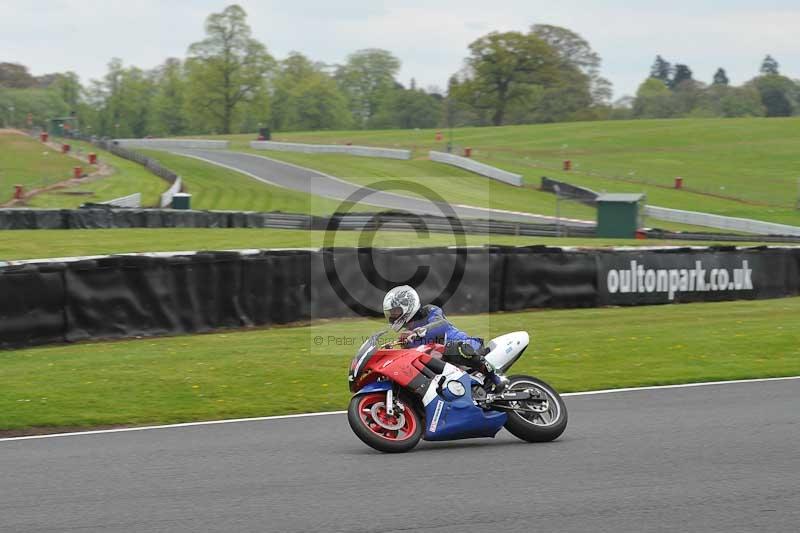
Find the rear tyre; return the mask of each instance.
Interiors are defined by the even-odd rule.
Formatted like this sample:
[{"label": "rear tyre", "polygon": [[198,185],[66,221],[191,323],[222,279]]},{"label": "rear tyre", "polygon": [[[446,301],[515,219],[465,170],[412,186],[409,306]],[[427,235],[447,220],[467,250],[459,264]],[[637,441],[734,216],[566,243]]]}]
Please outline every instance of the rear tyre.
[{"label": "rear tyre", "polygon": [[348,421],[353,432],[367,445],[381,452],[394,453],[406,452],[414,448],[422,437],[422,421],[412,403],[400,397],[397,402],[402,409],[396,407],[393,416],[387,413],[385,404],[386,398],[386,392],[372,392],[352,397],[348,409]]},{"label": "rear tyre", "polygon": [[509,411],[505,428],[516,437],[529,442],[546,442],[554,440],[560,436],[567,427],[567,409],[562,399],[555,389],[543,381],[531,376],[517,375],[509,377],[509,383],[505,391],[519,391],[531,389],[537,391],[544,401],[529,400],[516,402],[512,402],[512,407],[518,407],[521,411]]}]

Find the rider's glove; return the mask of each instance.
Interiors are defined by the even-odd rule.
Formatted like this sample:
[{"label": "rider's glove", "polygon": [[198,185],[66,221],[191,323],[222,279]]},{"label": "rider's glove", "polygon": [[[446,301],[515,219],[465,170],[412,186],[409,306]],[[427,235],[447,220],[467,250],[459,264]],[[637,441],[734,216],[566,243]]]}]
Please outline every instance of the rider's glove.
[{"label": "rider's glove", "polygon": [[427,329],[424,327],[420,327],[410,331],[405,331],[400,334],[400,340],[403,344],[407,344],[415,341],[421,338],[424,338],[427,333]]}]

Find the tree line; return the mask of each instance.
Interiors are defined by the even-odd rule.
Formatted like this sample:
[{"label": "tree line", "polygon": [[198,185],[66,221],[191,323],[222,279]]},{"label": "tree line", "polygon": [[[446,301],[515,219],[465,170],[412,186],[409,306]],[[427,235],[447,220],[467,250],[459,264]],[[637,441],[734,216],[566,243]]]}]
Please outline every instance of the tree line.
[{"label": "tree line", "polygon": [[618,103],[614,118],[727,117],[763,116],[770,117],[782,117],[800,114],[800,83],[781,74],[778,62],[768,54],[762,62],[758,75],[739,86],[732,86],[724,68],[718,68],[709,84],[693,79],[693,72],[688,65],[680,63],[672,64],[658,54],[653,64],[649,76],[638,88],[635,98],[630,98]]},{"label": "tree line", "polygon": [[44,126],[50,117],[75,115],[83,133],[111,137],[167,136],[192,134],[253,132],[264,126],[276,131],[342,129],[424,128],[493,125],[626,118],[697,116],[783,116],[800,112],[799,84],[779,74],[779,65],[768,56],[760,75],[740,87],[731,87],[722,68],[709,86],[693,79],[688,65],[671,64],[659,56],[636,95],[610,104],[611,84],[600,75],[601,59],[584,38],[567,28],[535,24],[526,32],[492,32],[470,43],[462,68],[450,77],[446,88],[420,88],[412,78],[406,85],[397,80],[402,62],[390,52],[382,49],[363,49],[350,54],[342,64],[323,64],[295,51],[278,61],[252,33],[245,11],[236,4],[206,18],[204,39],[189,46],[185,58],[170,58],[149,71],[112,58],[103,77],[83,85],[72,71],[33,77],[25,66],[0,62],[0,124]]}]

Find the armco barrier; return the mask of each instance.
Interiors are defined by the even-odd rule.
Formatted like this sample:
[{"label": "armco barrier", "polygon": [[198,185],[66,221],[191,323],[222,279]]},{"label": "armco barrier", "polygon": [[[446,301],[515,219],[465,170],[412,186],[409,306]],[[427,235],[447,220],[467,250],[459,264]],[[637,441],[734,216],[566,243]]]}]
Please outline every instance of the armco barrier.
[{"label": "armco barrier", "polygon": [[121,147],[131,149],[137,148],[150,149],[226,149],[230,146],[230,141],[217,140],[179,139],[114,139],[112,143]]},{"label": "armco barrier", "polygon": [[434,151],[430,151],[429,156],[430,160],[436,162],[452,165],[511,185],[518,186],[522,186],[522,176],[481,163],[469,158],[462,157],[442,152]]},{"label": "armco barrier", "polygon": [[800,227],[735,217],[729,217],[700,212],[687,211],[647,205],[643,211],[646,216],[659,220],[716,228],[726,230],[764,235],[783,235],[800,236]]},{"label": "armco barrier", "polygon": [[141,207],[141,201],[142,197],[141,193],[135,193],[103,202],[99,203],[115,207],[136,208]]},{"label": "armco barrier", "polygon": [[[424,301],[442,305],[447,313],[475,313],[543,307],[571,308],[604,305],[639,305],[678,302],[773,298],[800,294],[800,248],[573,251],[542,247],[486,247],[476,248],[275,250],[238,252],[201,252],[186,255],[112,256],[0,267],[0,347],[9,348],[65,341],[205,332],[216,329],[291,323],[320,318],[381,315],[382,296],[393,284],[408,283],[417,286]],[[462,261],[463,275],[453,277],[454,267]]]},{"label": "armco barrier", "polygon": [[[666,221],[760,235],[777,236],[800,236],[800,227],[735,217],[730,217],[701,212],[687,211],[648,205],[644,209],[644,215],[656,220]],[[541,182],[541,190],[555,193],[558,186],[560,192],[588,205],[595,205],[598,193],[590,189],[551,179],[543,176]]]},{"label": "armco barrier", "polygon": [[169,188],[165,192],[161,194],[160,199],[160,207],[165,208],[170,206],[173,198],[175,194],[181,192],[182,188],[182,179],[178,175],[175,180]]},{"label": "armco barrier", "polygon": [[288,152],[313,153],[326,153],[345,154],[358,156],[384,158],[407,160],[411,158],[411,151],[407,150],[360,146],[346,145],[325,145],[313,144],[291,143],[268,141],[250,141],[250,147],[254,149]]}]

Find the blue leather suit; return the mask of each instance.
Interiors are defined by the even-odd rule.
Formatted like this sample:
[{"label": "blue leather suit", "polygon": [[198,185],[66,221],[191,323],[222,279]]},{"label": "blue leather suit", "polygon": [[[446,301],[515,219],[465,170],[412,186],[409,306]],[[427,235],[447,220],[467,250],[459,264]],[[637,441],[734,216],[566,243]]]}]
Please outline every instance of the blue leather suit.
[{"label": "blue leather suit", "polygon": [[[416,347],[431,342],[437,342],[443,344],[449,343],[455,341],[460,341],[468,343],[477,351],[483,346],[483,339],[471,337],[447,321],[446,323],[427,331],[426,337],[407,343],[406,346],[411,347]],[[446,318],[441,308],[434,305],[426,305],[419,310],[405,326],[406,329],[412,330]]]}]

